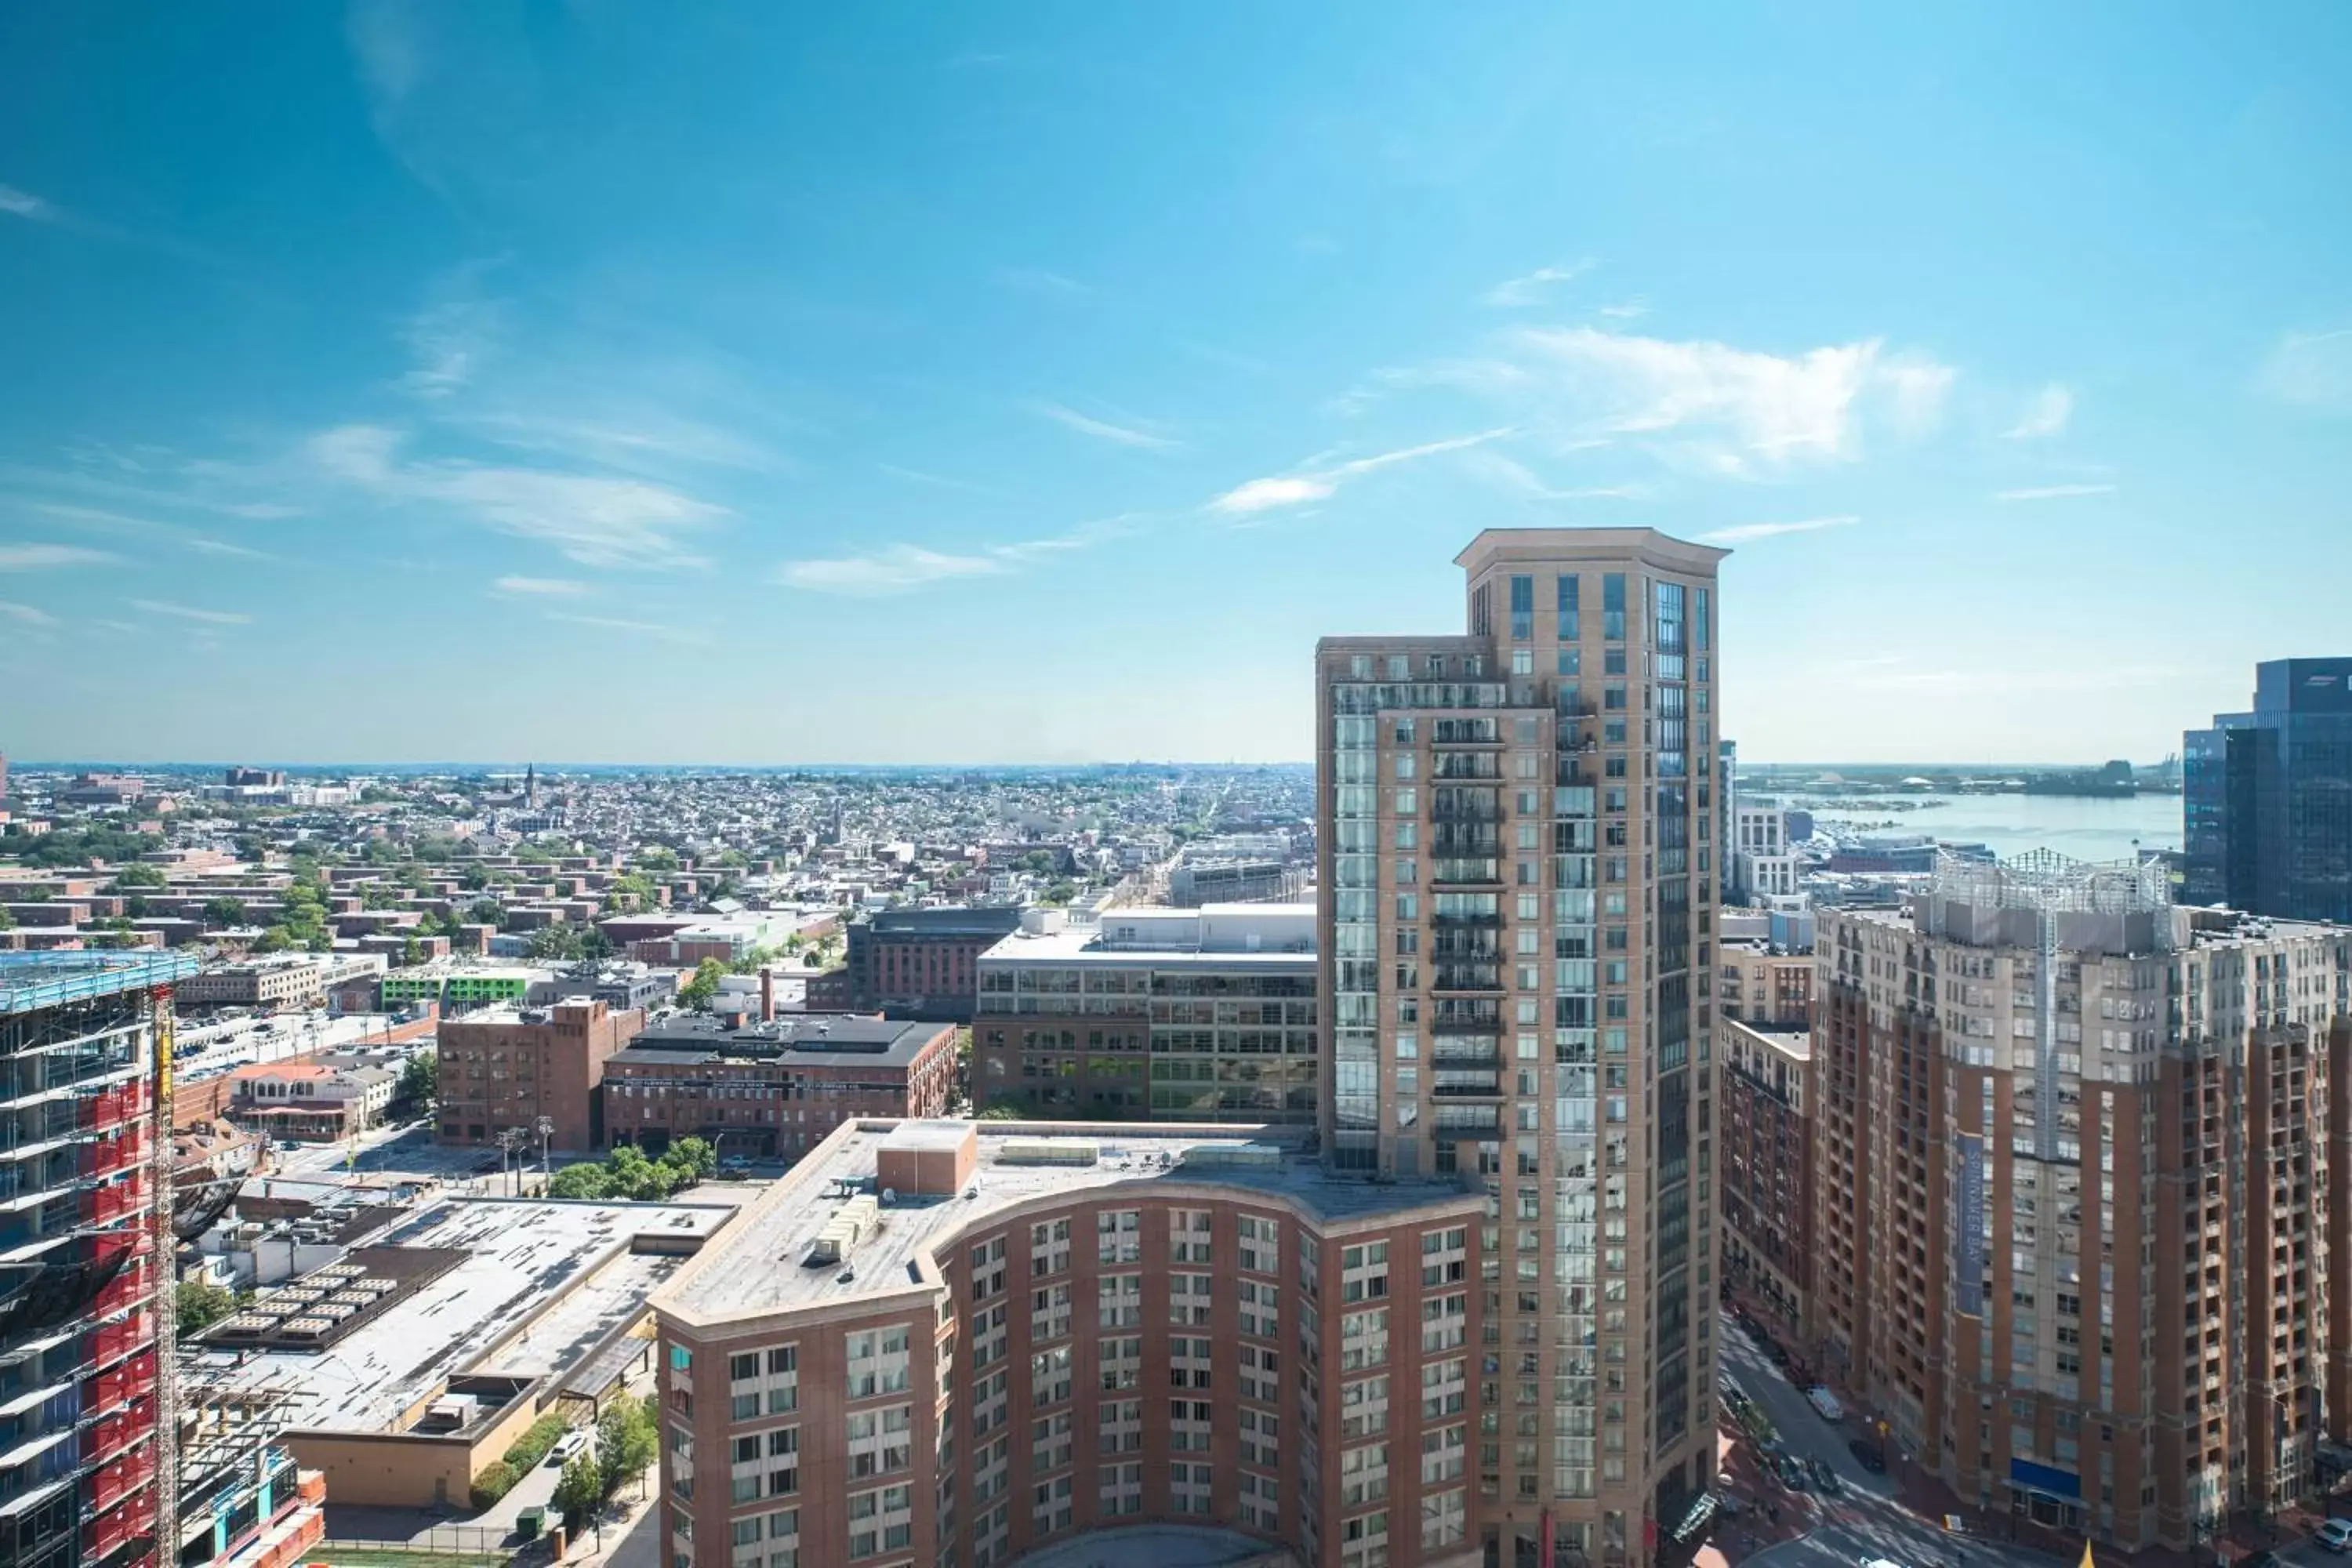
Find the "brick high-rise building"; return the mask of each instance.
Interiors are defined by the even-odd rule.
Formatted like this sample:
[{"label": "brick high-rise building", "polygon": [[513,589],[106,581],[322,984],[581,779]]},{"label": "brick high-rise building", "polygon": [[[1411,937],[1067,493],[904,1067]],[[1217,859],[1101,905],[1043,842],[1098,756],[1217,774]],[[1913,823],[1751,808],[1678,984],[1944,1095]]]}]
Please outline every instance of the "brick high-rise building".
[{"label": "brick high-rise building", "polygon": [[173,1468],[163,1440],[161,1377],[167,1375],[171,1258],[158,1253],[155,1164],[159,996],[196,969],[193,960],[175,953],[0,953],[0,1190],[9,1200],[0,1216],[0,1561],[16,1568],[149,1568],[178,1558],[157,1548],[170,1521]]},{"label": "brick high-rise building", "polygon": [[539,1149],[538,1122],[543,1116],[551,1124],[546,1145],[552,1151],[588,1152],[603,1145],[600,1091],[607,1062],[645,1029],[646,1014],[637,1009],[615,1010],[602,999],[572,998],[544,1008],[488,1008],[439,1023],[437,1044],[438,1142],[476,1146],[496,1144],[502,1132],[518,1129],[530,1135],[531,1150]]},{"label": "brick high-rise building", "polygon": [[2173,907],[2160,862],[2093,866],[2042,852],[1996,866],[1948,858],[1906,911],[1822,910],[1817,957],[1815,1300],[1824,1361],[1890,1425],[1895,1443],[1970,1502],[2131,1548],[2189,1548],[2228,1510],[2272,1511],[2306,1488],[2330,1378],[2344,1384],[2345,1291],[2326,1287],[2327,1258],[2346,1256],[2346,1162],[2330,1148],[2343,1130],[2352,931]]},{"label": "brick high-rise building", "polygon": [[1317,648],[1321,1017],[1327,1032],[1325,1140],[1336,1166],[1391,1176],[1474,1172],[1489,1193],[1481,1321],[1486,1350],[1472,1490],[1474,1535],[1504,1564],[1576,1553],[1609,1565],[1649,1563],[1713,1476],[1715,1384],[1710,1007],[1717,858],[1715,576],[1725,552],[1640,530],[1485,531],[1456,559],[1467,574],[1467,632],[1456,636],[1327,637]]}]

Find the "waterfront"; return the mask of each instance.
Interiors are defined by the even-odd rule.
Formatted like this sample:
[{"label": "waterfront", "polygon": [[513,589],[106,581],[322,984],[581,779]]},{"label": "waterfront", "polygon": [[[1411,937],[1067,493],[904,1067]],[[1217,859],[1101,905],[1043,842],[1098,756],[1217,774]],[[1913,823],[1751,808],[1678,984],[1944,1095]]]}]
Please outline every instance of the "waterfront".
[{"label": "waterfront", "polygon": [[1888,811],[1885,796],[1853,797],[1824,801],[1814,809],[1817,819],[1826,827],[1895,820],[1894,831],[1918,831],[1958,843],[1984,843],[2003,858],[2042,847],[2084,860],[2128,859],[2137,848],[2179,850],[2182,842],[2182,797],[2177,795],[2146,794],[2121,799],[2002,794],[1948,795],[1902,813]]}]

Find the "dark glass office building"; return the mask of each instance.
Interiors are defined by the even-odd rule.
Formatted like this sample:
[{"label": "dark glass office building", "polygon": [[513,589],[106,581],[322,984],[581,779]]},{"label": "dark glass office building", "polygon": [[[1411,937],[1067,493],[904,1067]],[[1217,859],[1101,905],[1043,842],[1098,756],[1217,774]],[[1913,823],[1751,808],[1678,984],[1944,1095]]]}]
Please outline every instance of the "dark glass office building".
[{"label": "dark glass office building", "polygon": [[2352,658],[2285,659],[2259,664],[2252,711],[2216,715],[2211,728],[2186,732],[2184,746],[2184,836],[2188,899],[2279,918],[2352,922]]}]

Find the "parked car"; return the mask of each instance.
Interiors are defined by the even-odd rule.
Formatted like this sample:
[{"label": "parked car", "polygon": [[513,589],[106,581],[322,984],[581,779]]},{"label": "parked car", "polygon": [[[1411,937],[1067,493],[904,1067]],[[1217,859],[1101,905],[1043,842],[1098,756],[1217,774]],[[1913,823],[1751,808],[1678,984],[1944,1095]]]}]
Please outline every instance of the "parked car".
[{"label": "parked car", "polygon": [[1840,1494],[1842,1488],[1835,1472],[1825,1461],[1816,1458],[1811,1462],[1811,1472],[1816,1487],[1825,1496],[1834,1497]]},{"label": "parked car", "polygon": [[1806,1491],[1809,1486],[1806,1468],[1803,1463],[1792,1456],[1782,1456],[1780,1466],[1781,1479],[1787,1489],[1795,1491]]},{"label": "parked car", "polygon": [[1848,1446],[1850,1452],[1865,1470],[1874,1474],[1883,1474],[1886,1468],[1883,1452],[1874,1444],[1865,1439],[1857,1438],[1851,1441]]},{"label": "parked car", "polygon": [[549,1467],[560,1468],[586,1447],[590,1439],[590,1433],[582,1429],[574,1429],[557,1440],[550,1448],[546,1463]]},{"label": "parked car", "polygon": [[2331,1552],[2341,1554],[2352,1549],[2352,1520],[2342,1518],[2332,1518],[2324,1522],[2313,1538],[2320,1545]]},{"label": "parked car", "polygon": [[1807,1390],[1805,1397],[1822,1418],[1832,1423],[1839,1421],[1843,1415],[1842,1405],[1829,1389],[1818,1384]]}]

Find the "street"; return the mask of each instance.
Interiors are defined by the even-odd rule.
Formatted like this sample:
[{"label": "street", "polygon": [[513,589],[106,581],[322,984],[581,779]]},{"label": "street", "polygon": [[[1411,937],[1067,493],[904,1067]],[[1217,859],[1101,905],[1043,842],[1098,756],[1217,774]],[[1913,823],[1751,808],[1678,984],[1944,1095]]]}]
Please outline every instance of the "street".
[{"label": "street", "polygon": [[[2057,1560],[2003,1542],[1953,1535],[1898,1502],[1895,1477],[1865,1471],[1847,1445],[1866,1433],[1851,1413],[1840,1423],[1826,1422],[1727,1313],[1719,1316],[1722,1366],[1770,1417],[1785,1450],[1802,1460],[1823,1462],[1833,1471],[1842,1488],[1837,1496],[1812,1495],[1819,1520],[1809,1534],[1746,1554],[1727,1549],[1741,1529],[1738,1521],[1718,1522],[1713,1536],[1732,1562],[1767,1564],[1770,1568],[1848,1568],[1878,1558],[1913,1568],[1929,1568],[1938,1563],[1972,1568],[2053,1568]],[[1787,1495],[1768,1487],[1766,1500],[1789,1506]]]}]

